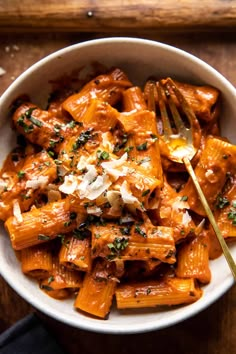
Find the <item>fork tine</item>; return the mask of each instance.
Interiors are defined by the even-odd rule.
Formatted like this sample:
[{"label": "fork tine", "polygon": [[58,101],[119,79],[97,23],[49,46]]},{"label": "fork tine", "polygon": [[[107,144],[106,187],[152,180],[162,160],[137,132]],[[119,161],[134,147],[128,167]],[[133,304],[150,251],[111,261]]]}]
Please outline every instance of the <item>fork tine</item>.
[{"label": "fork tine", "polygon": [[167,81],[163,84],[161,81],[160,84],[163,88],[166,94],[166,98],[168,102],[176,127],[179,133],[186,134],[186,130],[188,130],[185,126],[183,121],[178,111],[175,103],[173,98],[173,94],[170,85],[168,81]]},{"label": "fork tine", "polygon": [[180,105],[188,119],[191,127],[199,128],[199,124],[195,114],[187,101],[184,96],[177,87],[171,78],[167,78],[166,81],[166,85],[171,88],[175,94],[178,100]]},{"label": "fork tine", "polygon": [[153,111],[155,114],[156,112],[156,105],[155,98],[156,84],[155,82],[150,80],[151,81],[148,81],[149,90],[147,106],[148,108],[148,110]]},{"label": "fork tine", "polygon": [[165,137],[172,135],[173,133],[170,123],[166,107],[165,101],[163,97],[163,91],[164,91],[160,84],[159,85],[159,81],[156,86],[157,87],[158,97],[158,102],[161,115],[162,119],[163,127],[163,132]]}]

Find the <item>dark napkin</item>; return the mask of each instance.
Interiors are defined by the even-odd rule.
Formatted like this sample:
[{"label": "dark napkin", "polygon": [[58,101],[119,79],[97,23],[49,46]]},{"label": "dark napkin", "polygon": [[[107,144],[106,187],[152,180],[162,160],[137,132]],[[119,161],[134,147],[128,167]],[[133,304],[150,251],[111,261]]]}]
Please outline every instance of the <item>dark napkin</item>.
[{"label": "dark napkin", "polygon": [[30,314],[15,324],[10,328],[4,332],[0,336],[0,354],[65,354],[48,331],[47,331],[38,317],[34,314]]}]

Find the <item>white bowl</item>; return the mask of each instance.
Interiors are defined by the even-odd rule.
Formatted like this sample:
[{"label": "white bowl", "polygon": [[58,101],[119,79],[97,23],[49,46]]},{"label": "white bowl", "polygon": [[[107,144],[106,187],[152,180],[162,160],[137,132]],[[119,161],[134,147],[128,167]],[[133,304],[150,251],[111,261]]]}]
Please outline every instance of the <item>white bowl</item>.
[{"label": "white bowl", "polygon": [[[223,76],[207,64],[192,55],[171,46],[148,40],[129,38],[107,38],[109,39],[94,40],[71,46],[52,54],[35,64],[14,81],[0,99],[0,140],[1,144],[0,155],[0,165],[9,151],[15,144],[14,134],[11,130],[8,117],[10,105],[15,98],[22,94],[28,94],[34,103],[46,105],[49,93],[52,89],[50,81],[94,61],[102,63],[108,66],[117,66],[125,70],[132,81],[137,84],[142,85],[147,77],[154,75],[161,77],[169,76],[186,82],[210,84],[218,88],[222,94],[222,134],[228,137],[232,142],[236,144],[236,90]],[[71,300],[62,301],[54,300],[40,291],[37,284],[22,274],[19,264],[15,256],[3,226],[0,227],[0,272],[13,289],[36,308],[58,320],[78,328],[99,332],[118,334],[136,333],[159,329],[175,324],[192,316],[209,306],[227,291],[233,285],[233,277],[223,256],[211,262],[212,280],[209,285],[204,287],[204,294],[200,300],[192,304],[162,311],[157,308],[153,309],[132,311],[118,311],[113,308],[108,320],[95,319],[75,311]],[[232,254],[236,259],[236,244],[231,247]]]}]

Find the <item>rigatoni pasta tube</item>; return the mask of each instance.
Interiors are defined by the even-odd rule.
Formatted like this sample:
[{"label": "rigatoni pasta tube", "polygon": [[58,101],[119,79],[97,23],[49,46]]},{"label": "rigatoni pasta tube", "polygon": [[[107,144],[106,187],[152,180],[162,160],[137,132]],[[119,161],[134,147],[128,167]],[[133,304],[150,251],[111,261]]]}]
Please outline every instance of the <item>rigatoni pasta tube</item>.
[{"label": "rigatoni pasta tube", "polygon": [[116,290],[116,300],[118,309],[135,308],[143,308],[160,306],[165,305],[175,305],[191,303],[196,301],[200,298],[201,294],[201,290],[196,286],[194,279],[166,278],[159,280],[154,280],[120,285]]},{"label": "rigatoni pasta tube", "polygon": [[173,229],[166,227],[159,227],[151,226],[148,224],[137,224],[130,228],[107,223],[105,226],[92,226],[92,253],[93,257],[102,257],[111,260],[121,259],[122,260],[142,260],[157,259],[163,262],[171,264],[175,262],[175,245],[173,235]]},{"label": "rigatoni pasta tube", "polygon": [[70,234],[65,239],[59,253],[59,260],[60,264],[70,268],[88,272],[91,270],[92,261],[91,256],[90,239],[88,238],[82,239],[78,239],[77,237]]},{"label": "rigatoni pasta tube", "polygon": [[209,249],[208,238],[203,235],[198,236],[188,240],[181,246],[178,252],[177,261],[176,275],[181,278],[191,278],[198,279],[202,283],[209,283],[211,279],[211,274],[209,266]]},{"label": "rigatoni pasta tube", "polygon": [[[72,205],[68,199],[64,199],[57,202],[47,204],[43,207],[26,212],[22,214],[22,220],[20,223],[14,216],[7,219],[5,226],[10,236],[12,246],[15,250],[19,250],[28,247],[54,239],[57,235],[69,232],[76,228],[78,220],[72,219],[71,217]],[[85,218],[85,209],[81,206],[77,206],[77,218],[79,217],[81,223]]]},{"label": "rigatoni pasta tube", "polygon": [[67,268],[60,264],[59,263],[58,258],[54,257],[52,270],[49,277],[43,279],[40,283],[40,288],[46,292],[50,296],[56,298],[67,298],[70,294],[70,289],[73,291],[77,290],[81,287],[82,283],[82,275],[79,271]]},{"label": "rigatoni pasta tube", "polygon": [[159,146],[158,141],[158,135],[155,116],[154,113],[147,110],[134,112],[126,113],[120,113],[119,120],[124,130],[128,135],[127,149],[129,150],[129,154],[130,158],[134,160],[143,167],[144,167],[147,172],[153,175],[162,181],[162,170],[160,154]]},{"label": "rigatoni pasta tube", "polygon": [[131,86],[131,83],[123,72],[119,69],[113,69],[109,74],[100,75],[86,84],[81,90],[80,92],[70,96],[63,102],[62,106],[64,110],[71,114],[75,121],[80,121],[84,114],[85,114],[92,99],[96,98],[102,101],[109,103],[110,105],[114,105],[121,97],[122,91]]},{"label": "rigatoni pasta tube", "polygon": [[[212,208],[226,181],[227,174],[235,174],[236,168],[236,146],[218,138],[212,137],[208,137],[206,140],[206,144],[199,161],[194,171],[204,194],[209,204],[210,208]],[[205,212],[197,193],[194,185],[190,177],[182,193],[187,196],[190,208],[198,214],[205,216]]]},{"label": "rigatoni pasta tube", "polygon": [[48,277],[52,270],[53,266],[53,262],[52,251],[48,245],[49,244],[41,244],[35,246],[26,248],[22,250],[21,251],[21,257],[20,255],[22,272],[25,274],[34,278],[40,279]]},{"label": "rigatoni pasta tube", "polygon": [[144,99],[143,93],[140,87],[136,86],[132,86],[134,87],[129,88],[123,92],[123,102],[122,100],[123,106],[123,110],[127,112],[135,110],[139,111],[140,110],[144,110],[148,108]]},{"label": "rigatoni pasta tube", "polygon": [[[10,185],[6,184],[6,190],[3,191],[0,196],[0,219],[4,221],[9,217],[13,215],[14,211],[14,204],[17,203],[19,209],[23,212],[27,210],[34,204],[38,194],[44,190],[48,184],[55,180],[57,176],[57,168],[54,160],[50,157],[46,151],[42,151],[34,155],[27,156],[23,164],[22,168],[11,180]],[[5,200],[2,204],[1,200]],[[8,181],[8,178],[5,179]]]},{"label": "rigatoni pasta tube", "polygon": [[74,307],[78,309],[84,311],[93,315],[101,318],[105,318],[109,313],[117,282],[116,278],[114,276],[114,264],[112,264],[103,260],[97,260],[91,273],[87,273],[84,279],[83,284],[75,301]]}]

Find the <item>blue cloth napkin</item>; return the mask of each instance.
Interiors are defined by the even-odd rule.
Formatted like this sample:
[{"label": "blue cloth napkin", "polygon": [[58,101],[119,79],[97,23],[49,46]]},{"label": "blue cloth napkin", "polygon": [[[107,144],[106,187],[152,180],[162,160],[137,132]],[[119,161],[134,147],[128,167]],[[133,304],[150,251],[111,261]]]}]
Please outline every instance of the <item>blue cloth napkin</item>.
[{"label": "blue cloth napkin", "polygon": [[56,342],[54,338],[50,335],[41,322],[38,317],[34,314],[30,314],[15,324],[10,328],[4,332],[0,336],[0,354],[65,354]]}]

